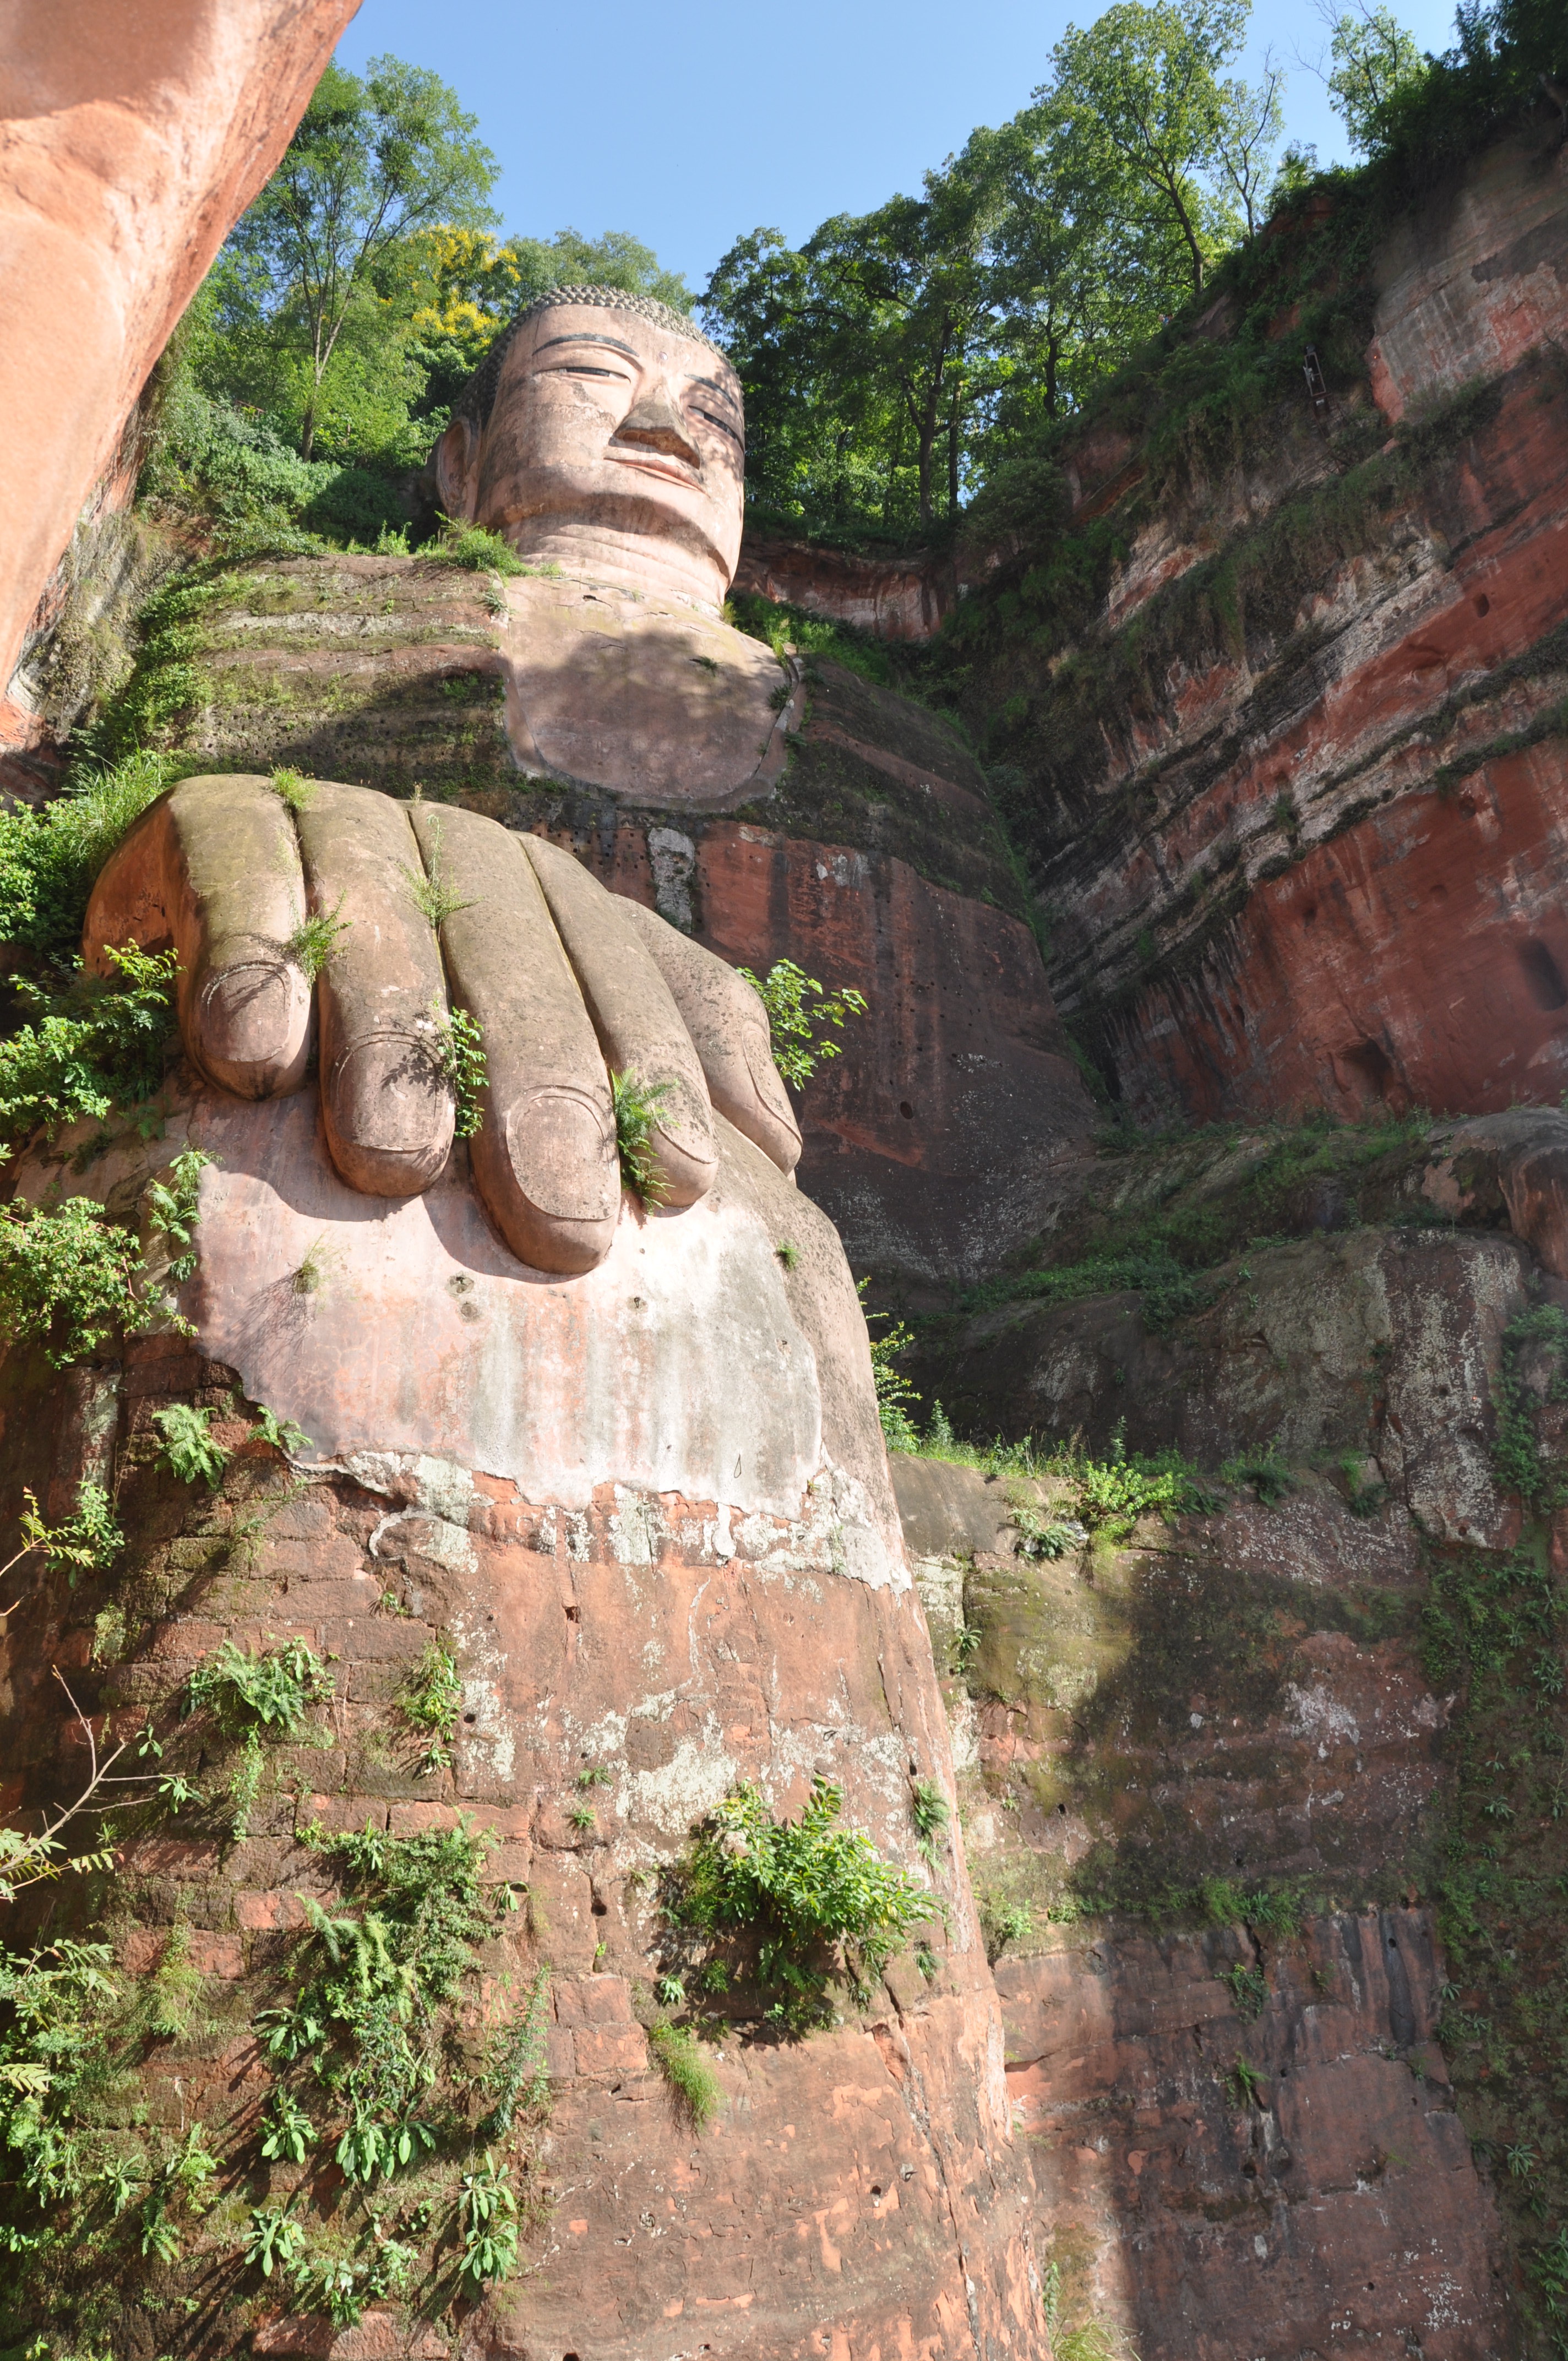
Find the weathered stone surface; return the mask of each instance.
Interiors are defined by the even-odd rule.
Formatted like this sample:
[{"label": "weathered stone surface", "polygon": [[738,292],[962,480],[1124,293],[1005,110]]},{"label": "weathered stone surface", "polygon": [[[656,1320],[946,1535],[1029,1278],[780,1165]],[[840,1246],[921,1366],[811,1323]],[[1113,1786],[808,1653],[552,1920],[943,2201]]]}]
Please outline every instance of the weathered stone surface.
[{"label": "weathered stone surface", "polygon": [[[1086,1038],[1131,1112],[1214,1118],[1321,1104],[1348,1115],[1377,1102],[1475,1112],[1557,1097],[1568,1074],[1568,936],[1563,933],[1564,485],[1568,483],[1568,422],[1554,351],[1567,178],[1543,119],[1475,163],[1460,183],[1414,213],[1386,252],[1367,384],[1336,403],[1326,437],[1297,401],[1233,466],[1149,502],[1129,525],[1130,548],[1065,673],[1044,672],[1004,750],[1027,775],[1012,806],[1053,924],[1050,972],[1058,1005]],[[1111,505],[1140,480],[1137,453],[1106,478]],[[1213,567],[1235,559],[1241,603],[1233,610]],[[1378,451],[1374,395],[1401,429]],[[1020,690],[1014,668],[995,681],[996,697]]]},{"label": "weathered stone surface", "polygon": [[1487,1455],[1496,1423],[1491,1397],[1504,1326],[1528,1301],[1529,1254],[1510,1238],[1370,1229],[1260,1249],[1212,1275],[1217,1301],[1165,1334],[1151,1334],[1134,1293],[977,1314],[940,1360],[940,1391],[968,1432],[1060,1436],[1078,1431],[1099,1447],[1127,1420],[1135,1448],[1175,1446],[1204,1466],[1277,1443],[1289,1459],[1363,1452],[1426,1532],[1495,1545],[1508,1536],[1515,1514],[1500,1493]]},{"label": "weathered stone surface", "polygon": [[[1518,2349],[1503,2228],[1455,2105],[1435,2030],[1444,1971],[1429,1907],[1451,1699],[1432,1693],[1417,1643],[1427,1571],[1421,1537],[1401,1506],[1353,1517],[1337,1489],[1304,1475],[1273,1510],[1245,1499],[1170,1531],[1150,1518],[1129,1545],[1033,1561],[1015,1553],[1018,1511],[1062,1515],[1062,1479],[1024,1485],[950,1464],[894,1460],[894,1476],[941,1663],[961,1620],[972,1637],[946,1686],[971,1871],[987,1926],[1008,1932],[999,1966],[1014,2120],[1030,2143],[1041,2259],[1058,2272],[1061,2324],[1120,2328],[1150,2361],[1295,2361],[1299,2353],[1375,2354],[1393,2337],[1456,2361],[1489,2361]],[[943,1571],[962,1597],[957,1615],[943,1601]]]},{"label": "weathered stone surface", "polygon": [[764,645],[717,619],[639,594],[564,579],[509,582],[510,625],[504,635],[508,736],[521,773],[553,783],[596,786],[677,811],[726,807],[767,792],[787,760],[786,731],[799,723],[806,698],[797,675],[783,669]]},{"label": "weathered stone surface", "polygon": [[[268,1528],[250,1577],[261,1593],[254,1621],[225,1619],[220,1576],[170,1574],[175,1607],[158,1690],[137,1697],[138,1716],[228,1632],[297,1637],[336,1657],[348,1756],[307,1755],[344,1785],[298,1807],[337,1827],[446,1825],[458,1804],[499,1825],[507,1843],[486,1874],[527,1878],[530,1907],[496,1963],[531,1980],[541,1960],[554,1964],[554,2110],[545,2161],[560,2202],[543,2235],[540,2274],[466,2326],[464,2350],[482,2354],[577,2350],[605,2356],[675,2353],[695,2323],[714,2351],[794,2356],[835,2326],[850,2352],[908,2342],[949,2355],[1045,2353],[1015,2204],[995,2004],[956,1850],[937,1874],[948,1929],[933,1921],[938,1971],[879,1995],[865,2016],[803,2044],[776,2046],[738,2021],[716,2055],[726,2112],[702,2140],[683,2124],[650,2062],[629,1994],[654,1974],[663,1923],[647,1873],[680,1848],[690,1822],[743,1776],[762,1776],[781,1807],[797,1807],[815,1770],[843,1783],[849,1817],[923,1877],[907,1805],[911,1765],[948,1784],[946,1734],[916,1595],[769,1555],[770,1521],[752,1518],[732,1534],[716,1504],[607,1484],[572,1517],[525,1499],[511,1484],[430,1467],[412,1510],[399,1509],[408,1479],[389,1460],[319,1478]],[[173,1908],[172,1869],[201,1970],[258,1995],[299,1892],[325,1895],[318,1858],[291,1843],[295,1806],[283,1793],[280,1844],[170,1850],[164,1839],[127,1853],[126,1893],[144,1928],[125,1938],[126,1966],[150,1965]],[[385,1707],[351,1702],[382,1633],[396,1634],[406,1660],[435,1627],[453,1635],[465,1684],[454,1771],[408,1785],[429,1802],[388,1803],[357,1773],[354,1733],[385,1724]],[[79,1603],[37,1584],[9,1628],[7,1757],[55,1776],[42,1663]],[[255,2063],[236,2092],[226,2059],[183,2059],[181,2092],[219,2139],[241,2139],[268,2085]],[[341,1542],[372,1570],[361,1612],[345,1618],[298,1569]],[[573,1776],[586,1760],[609,1771],[587,1835],[565,1823]],[[110,1719],[145,1659],[134,1650],[87,1694]],[[5,1441],[14,1468],[49,1456],[47,1434],[12,1417]],[[145,1471],[122,1503],[133,1520],[164,1479]],[[136,1428],[170,1395],[139,1396]],[[290,1536],[308,1506],[311,1538]]]},{"label": "weathered stone surface", "polygon": [[[152,0],[134,12],[104,8],[95,0],[31,0],[12,20],[0,99],[0,305],[10,325],[0,364],[0,397],[7,422],[0,499],[7,522],[5,566],[0,576],[0,682],[8,677],[27,621],[93,485],[104,470],[134,400],[229,227],[273,169],[352,10],[352,0]],[[27,720],[0,706],[0,737],[33,734]],[[62,324],[71,366],[59,366]]]},{"label": "weathered stone surface", "polygon": [[742,540],[733,587],[738,591],[795,605],[894,642],[923,641],[933,637],[958,595],[961,572],[954,564],[922,554],[907,558],[871,557],[779,537],[747,533]]},{"label": "weathered stone surface", "polygon": [[[1201,1937],[1096,1936],[998,1968],[1008,2028],[1008,2082],[1070,2300],[1126,2328],[1147,2361],[1294,2361],[1303,2353],[1368,2356],[1403,2347],[1442,2361],[1477,2361],[1512,2350],[1498,2224],[1431,2037],[1442,1971],[1427,1910],[1400,1908],[1316,1917],[1287,1949],[1238,1930]],[[1223,1977],[1236,1971],[1264,1976],[1269,1997],[1257,2022],[1244,2022]],[[1258,2071],[1256,2097],[1245,2097],[1233,2074],[1238,2056]]]}]

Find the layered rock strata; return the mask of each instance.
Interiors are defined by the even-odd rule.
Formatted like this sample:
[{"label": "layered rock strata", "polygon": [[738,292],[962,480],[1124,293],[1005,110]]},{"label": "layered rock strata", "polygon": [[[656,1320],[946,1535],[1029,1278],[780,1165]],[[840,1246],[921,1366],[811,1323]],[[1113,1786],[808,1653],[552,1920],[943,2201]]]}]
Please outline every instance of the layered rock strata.
[{"label": "layered rock strata", "polygon": [[[1568,482],[1568,404],[1558,352],[1568,301],[1562,267],[1568,163],[1542,115],[1415,210],[1380,251],[1365,374],[1317,417],[1306,398],[1284,404],[1243,456],[1150,499],[1139,445],[1104,432],[1080,450],[1077,530],[1128,520],[1102,608],[1040,671],[1018,656],[1000,659],[982,693],[991,708],[1014,698],[994,748],[1020,767],[1014,813],[1052,923],[1052,987],[1129,1111],[1207,1118],[1320,1104],[1347,1115],[1379,1103],[1474,1111],[1555,1099],[1568,1075],[1568,936],[1563,933],[1564,501]],[[1202,332],[1227,334],[1223,304]]]}]

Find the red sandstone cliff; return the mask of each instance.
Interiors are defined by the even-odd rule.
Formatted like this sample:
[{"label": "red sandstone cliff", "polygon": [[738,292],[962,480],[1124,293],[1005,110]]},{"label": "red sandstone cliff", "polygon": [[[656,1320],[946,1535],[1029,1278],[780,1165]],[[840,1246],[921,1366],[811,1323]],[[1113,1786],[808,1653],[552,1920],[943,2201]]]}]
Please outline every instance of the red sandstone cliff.
[{"label": "red sandstone cliff", "polygon": [[[229,228],[274,169],[356,0],[145,0],[134,9],[91,0],[26,0],[10,13],[0,73],[0,312],[7,324],[0,354],[0,407],[7,424],[0,463],[0,511],[7,520],[0,577],[0,682],[9,677],[28,620],[115,445],[137,396]],[[0,746],[37,734],[0,700]]]},{"label": "red sandstone cliff", "polygon": [[[1540,124],[1508,139],[1412,213],[1376,254],[1372,324],[1361,382],[1341,386],[1321,420],[1299,392],[1251,429],[1229,463],[1209,456],[1151,498],[1137,440],[1102,431],[1078,452],[1080,535],[1095,518],[1119,539],[1104,601],[1040,667],[1021,640],[994,642],[979,696],[990,713],[1014,698],[990,747],[1018,769],[1009,811],[1052,922],[1052,989],[1130,1111],[1208,1116],[1320,1104],[1347,1115],[1380,1101],[1474,1110],[1555,1098],[1568,1078],[1564,694],[1568,687],[1568,396],[1559,347],[1568,315],[1568,158],[1543,107]],[[1223,303],[1206,333],[1226,334]]]}]

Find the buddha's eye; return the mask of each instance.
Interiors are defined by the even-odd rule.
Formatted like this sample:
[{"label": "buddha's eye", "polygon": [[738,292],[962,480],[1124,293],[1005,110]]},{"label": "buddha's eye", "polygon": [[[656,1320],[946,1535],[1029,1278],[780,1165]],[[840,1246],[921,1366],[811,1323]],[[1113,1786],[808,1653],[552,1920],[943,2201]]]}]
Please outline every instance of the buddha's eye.
[{"label": "buddha's eye", "polygon": [[743,449],[742,438],[736,429],[727,420],[714,412],[698,405],[693,404],[695,415],[728,437],[740,448]]},{"label": "buddha's eye", "polygon": [[616,369],[599,368],[585,364],[565,364],[561,373],[608,379],[615,381],[626,382],[623,373]]}]

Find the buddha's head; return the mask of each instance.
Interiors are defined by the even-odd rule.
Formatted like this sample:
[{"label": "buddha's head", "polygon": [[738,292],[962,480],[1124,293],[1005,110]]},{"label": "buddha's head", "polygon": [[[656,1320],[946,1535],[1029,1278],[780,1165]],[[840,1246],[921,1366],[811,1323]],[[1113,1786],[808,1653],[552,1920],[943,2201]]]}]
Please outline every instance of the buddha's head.
[{"label": "buddha's head", "polygon": [[499,533],[521,556],[655,595],[676,596],[717,610],[734,572],[741,533],[744,450],[743,411],[739,379],[727,359],[685,316],[652,300],[611,289],[560,287],[526,309],[498,340],[458,402],[434,456],[438,492],[445,514]]}]

